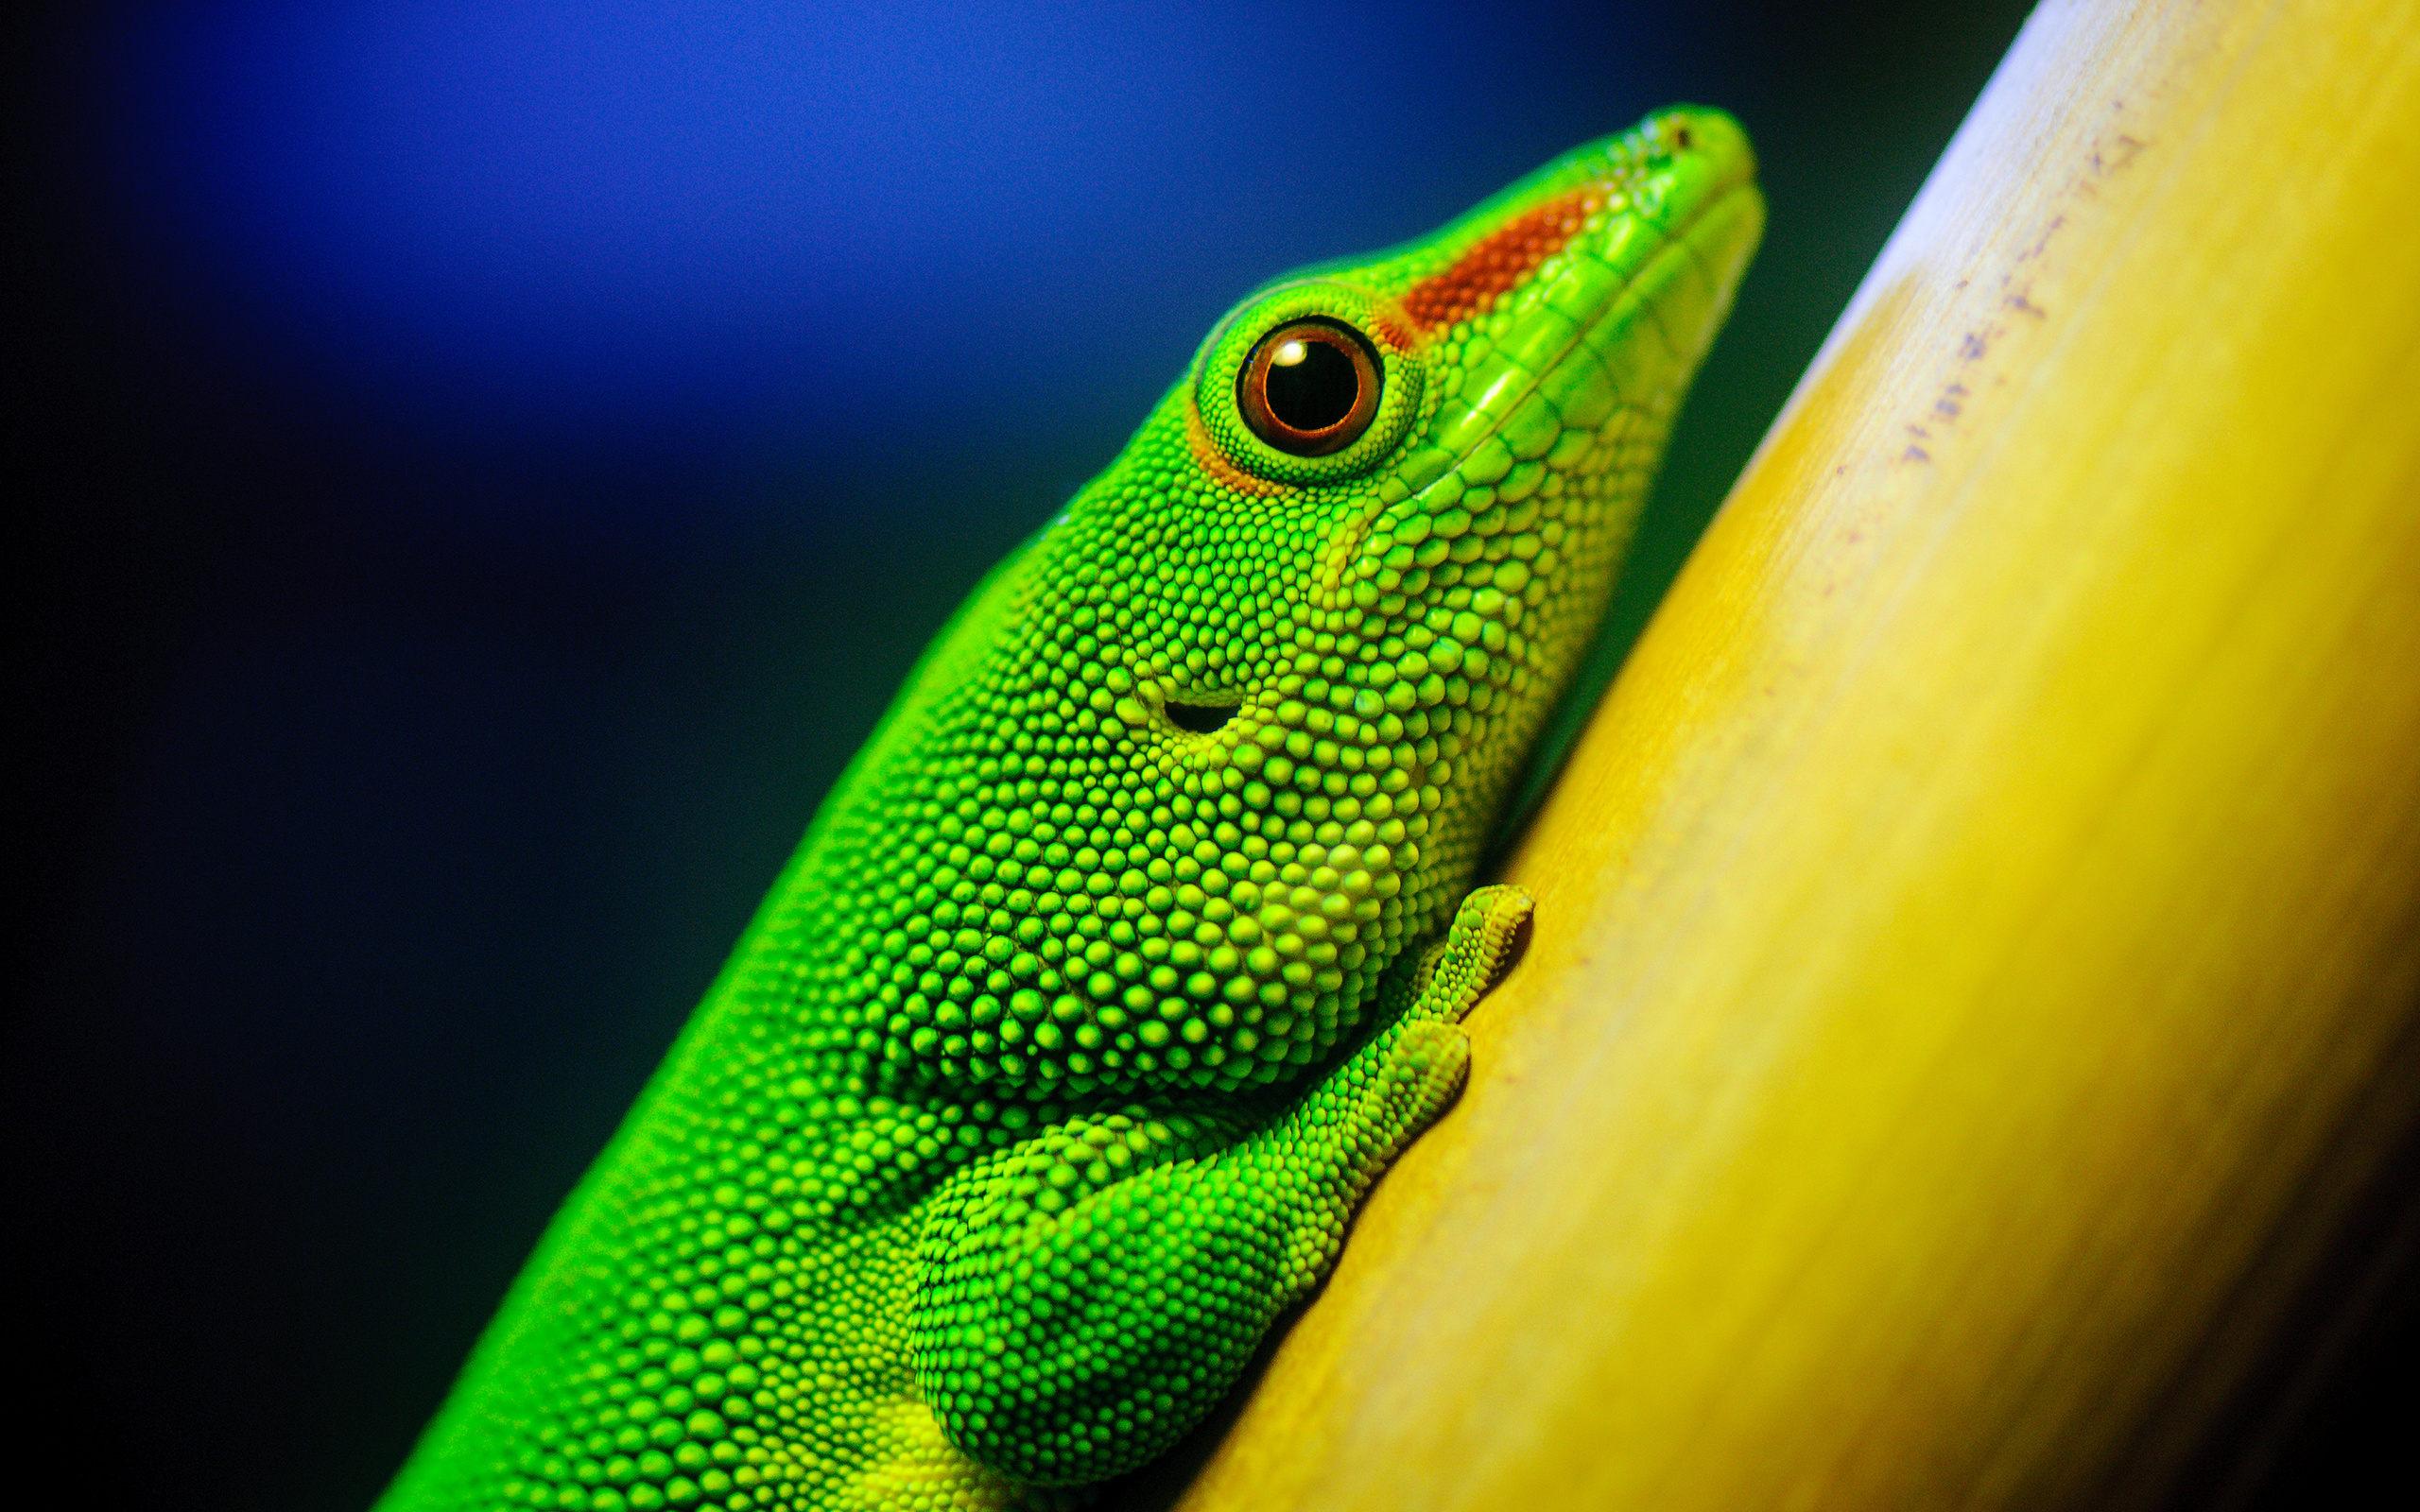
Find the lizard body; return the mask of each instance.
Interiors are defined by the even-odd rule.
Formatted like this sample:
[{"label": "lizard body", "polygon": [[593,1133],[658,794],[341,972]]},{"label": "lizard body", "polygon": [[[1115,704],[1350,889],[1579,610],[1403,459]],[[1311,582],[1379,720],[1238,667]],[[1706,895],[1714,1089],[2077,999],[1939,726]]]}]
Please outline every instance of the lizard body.
[{"label": "lizard body", "polygon": [[1721,319],[1762,223],[1747,143],[1727,116],[1678,109],[1564,156],[1426,239],[1271,284],[1235,309],[1115,463],[971,595],[837,785],[696,1016],[540,1245],[380,1511],[976,1508],[1058,1504],[1165,1450],[1227,1391],[1271,1321],[1326,1273],[1360,1194],[1459,1091],[1469,1055],[1458,1020],[1502,969],[1529,903],[1507,887],[1461,896],[1510,782],[1589,638],[1681,396]]}]

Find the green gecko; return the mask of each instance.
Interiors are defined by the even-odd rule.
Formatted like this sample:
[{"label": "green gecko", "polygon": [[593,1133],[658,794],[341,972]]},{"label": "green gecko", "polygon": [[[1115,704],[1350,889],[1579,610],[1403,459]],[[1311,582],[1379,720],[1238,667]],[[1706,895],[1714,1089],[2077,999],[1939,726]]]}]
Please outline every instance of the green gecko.
[{"label": "green gecko", "polygon": [[1530,904],[1511,887],[1464,890],[1512,782],[1590,638],[1682,395],[1720,322],[1762,226],[1749,145],[1720,112],[1681,108],[1564,155],[1433,234],[1369,259],[1319,266],[1262,287],[1223,319],[1120,456],[971,595],[836,786],[703,1004],[544,1237],[386,1499],[381,1512],[924,1509],[1061,1505],[1168,1448],[1229,1390],[1272,1321],[1327,1273],[1362,1193],[1461,1089],[1470,1054],[1458,1022],[1505,968]]}]

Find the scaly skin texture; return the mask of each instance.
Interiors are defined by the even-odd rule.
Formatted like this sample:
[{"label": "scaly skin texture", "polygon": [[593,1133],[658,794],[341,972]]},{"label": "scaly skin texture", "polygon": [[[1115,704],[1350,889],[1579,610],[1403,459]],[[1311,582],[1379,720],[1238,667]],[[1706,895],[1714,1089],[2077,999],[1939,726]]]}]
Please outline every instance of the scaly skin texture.
[{"label": "scaly skin texture", "polygon": [[[1326,1273],[1359,1195],[1459,1091],[1469,1055],[1457,1021],[1504,967],[1529,902],[1503,887],[1461,897],[1507,787],[1590,635],[1682,393],[1723,316],[1762,222],[1745,138],[1719,112],[1676,110],[1566,155],[1433,235],[1366,261],[1298,273],[1240,304],[1119,457],[961,609],[831,796],[702,1007],[541,1245],[382,1509],[980,1508],[1059,1504],[1166,1449],[1229,1388],[1271,1320]],[[1270,332],[1315,317],[1365,340],[1378,403],[1359,438],[1318,455],[1279,451],[1246,421],[1241,373]]]}]

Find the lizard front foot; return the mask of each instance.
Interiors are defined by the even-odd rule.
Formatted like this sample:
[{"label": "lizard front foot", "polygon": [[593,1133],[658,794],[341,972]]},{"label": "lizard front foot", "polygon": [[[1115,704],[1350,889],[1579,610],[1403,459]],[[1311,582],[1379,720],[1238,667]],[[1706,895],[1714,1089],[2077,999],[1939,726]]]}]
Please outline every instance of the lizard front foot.
[{"label": "lizard front foot", "polygon": [[978,1461],[1027,1483],[1062,1486],[1110,1478],[1159,1454],[1230,1390],[1272,1320],[1327,1274],[1357,1200],[1402,1149],[1454,1100],[1468,1072],[1469,1043],[1458,1022],[1511,965],[1532,908],[1517,888],[1492,885],[1466,899],[1448,932],[1383,994],[1385,1027],[1272,1121],[1255,1129],[1142,1107],[1073,1120],[960,1174],[934,1196],[919,1245],[917,1303],[910,1329],[917,1383],[952,1443]]}]

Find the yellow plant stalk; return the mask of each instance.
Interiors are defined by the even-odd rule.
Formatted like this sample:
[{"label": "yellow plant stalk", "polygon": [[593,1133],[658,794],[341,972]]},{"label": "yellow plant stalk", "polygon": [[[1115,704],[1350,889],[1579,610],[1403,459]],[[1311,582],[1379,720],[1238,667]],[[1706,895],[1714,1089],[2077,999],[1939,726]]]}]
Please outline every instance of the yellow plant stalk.
[{"label": "yellow plant stalk", "polygon": [[1539,901],[1530,956],[1471,1020],[1476,1073],[1462,1102],[1384,1181],[1342,1259],[1182,1504],[1198,1509],[2040,1507],[2118,1504],[2157,1496],[2276,1333],[2347,1204],[2412,1112],[2420,966],[2420,16],[2410,3],[2048,4],[2032,18],[1637,648],[1508,873]]}]

